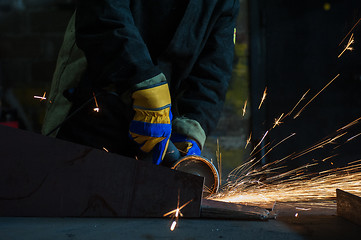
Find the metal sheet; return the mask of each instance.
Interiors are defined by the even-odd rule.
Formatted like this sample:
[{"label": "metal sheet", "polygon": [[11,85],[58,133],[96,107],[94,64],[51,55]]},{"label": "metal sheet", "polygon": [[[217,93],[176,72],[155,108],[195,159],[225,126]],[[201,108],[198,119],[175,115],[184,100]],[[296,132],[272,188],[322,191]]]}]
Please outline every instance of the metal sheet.
[{"label": "metal sheet", "polygon": [[180,205],[192,199],[194,200],[181,211],[185,217],[199,217],[203,183],[203,178],[191,174],[180,172],[159,166],[84,146],[17,129],[0,126],[0,216],[45,216],[58,217],[73,216],[110,217],[162,217],[164,213],[176,208],[179,194]]},{"label": "metal sheet", "polygon": [[361,225],[361,197],[352,194],[342,190],[338,189],[336,189],[337,201],[337,215],[338,215],[347,219],[359,225]]}]

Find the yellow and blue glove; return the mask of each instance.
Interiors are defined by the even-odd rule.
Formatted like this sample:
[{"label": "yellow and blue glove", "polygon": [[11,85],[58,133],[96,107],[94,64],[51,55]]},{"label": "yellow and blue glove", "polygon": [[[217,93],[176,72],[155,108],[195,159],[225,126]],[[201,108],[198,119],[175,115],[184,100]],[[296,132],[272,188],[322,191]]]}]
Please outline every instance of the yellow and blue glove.
[{"label": "yellow and blue glove", "polygon": [[141,150],[146,153],[153,151],[153,164],[159,165],[161,162],[167,149],[172,128],[171,123],[172,119],[171,106],[171,99],[167,82],[161,82],[161,83],[136,90],[132,95],[133,103],[133,107],[135,114],[129,128],[129,135],[132,140],[139,144]]},{"label": "yellow and blue glove", "polygon": [[194,140],[186,136],[176,133],[172,133],[171,140],[172,142],[177,148],[180,152],[182,156],[195,155],[201,156],[201,151],[199,146],[197,142]]}]

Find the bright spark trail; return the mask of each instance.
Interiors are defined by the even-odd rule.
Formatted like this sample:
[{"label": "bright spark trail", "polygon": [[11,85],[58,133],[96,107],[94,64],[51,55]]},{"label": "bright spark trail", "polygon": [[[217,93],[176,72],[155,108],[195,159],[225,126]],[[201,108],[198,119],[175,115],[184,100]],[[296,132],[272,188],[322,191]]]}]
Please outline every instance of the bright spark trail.
[{"label": "bright spark trail", "polygon": [[34,96],[34,99],[40,99],[40,101],[46,100],[46,92],[44,92],[43,96]]},{"label": "bright spark trail", "polygon": [[247,101],[247,99],[244,104],[244,106],[242,110],[242,116],[244,117],[246,113]]},{"label": "bright spark trail", "polygon": [[327,170],[322,172],[312,174],[304,174],[303,170],[316,165],[314,164],[306,165],[288,172],[263,179],[264,175],[276,170],[276,168],[267,170],[251,171],[243,177],[234,182],[230,182],[225,186],[225,190],[212,198],[222,201],[233,202],[248,204],[261,204],[259,203],[269,204],[275,202],[291,202],[298,201],[303,202],[313,200],[329,200],[335,198],[335,190],[338,188],[356,194],[361,194],[360,182],[361,180],[361,164],[354,164],[346,167]]},{"label": "bright spark trail", "polygon": [[350,38],[346,46],[343,51],[339,54],[338,58],[340,58],[346,50],[352,51],[353,49],[351,46],[354,42],[353,34],[351,34]]},{"label": "bright spark trail", "polygon": [[354,29],[359,23],[361,21],[361,17],[354,25],[351,29],[342,40],[339,44],[339,46],[343,43],[348,36],[350,33],[351,35],[351,33]]},{"label": "bright spark trail", "polygon": [[96,107],[92,110],[95,112],[99,112],[100,110],[96,97],[94,92],[93,91],[93,96],[95,104]]},{"label": "bright spark trail", "polygon": [[181,210],[185,207],[194,200],[190,200],[181,206],[179,206],[180,204],[180,194],[178,191],[178,195],[177,208],[164,214],[163,216],[165,217],[170,215],[172,223],[170,229],[172,231],[174,230],[178,222],[179,218],[179,217],[183,217],[183,213],[182,215]]},{"label": "bright spark trail", "polygon": [[266,87],[263,93],[263,95],[260,103],[258,109],[260,109],[262,105],[266,98],[267,94],[267,87]]},{"label": "bright spark trail", "polygon": [[[312,159],[314,163],[309,163],[299,167],[289,170],[285,170],[287,161],[291,161],[317,150],[332,146],[338,142],[344,141],[344,144],[361,135],[361,133],[355,135],[351,137],[347,137],[348,132],[344,131],[357,124],[361,119],[359,118],[335,131],[334,136],[329,136],[302,151],[298,153],[292,153],[282,159],[274,161],[262,166],[256,166],[264,156],[260,159],[253,158],[233,170],[228,176],[226,184],[223,185],[220,192],[211,198],[221,201],[234,202],[245,204],[252,204],[256,205],[269,204],[276,202],[304,202],[314,200],[329,200],[335,198],[335,192],[337,188],[356,194],[361,194],[361,189],[360,185],[361,179],[361,160],[356,160],[343,167],[333,168],[318,172],[309,172],[312,168],[335,158],[338,154],[331,155],[319,160]],[[266,143],[266,155],[281,144],[295,135],[295,132],[273,146]],[[333,166],[333,162],[328,162]]]},{"label": "bright spark trail", "polygon": [[294,116],[294,119],[298,117],[301,113],[315,98],[324,90],[336,79],[341,75],[339,74],[337,74],[331,81],[316,94],[310,101],[306,103],[304,107]]},{"label": "bright spark trail", "polygon": [[297,107],[301,102],[302,101],[304,100],[306,95],[307,95],[310,90],[311,89],[308,89],[297,103],[293,108],[287,115],[288,116],[290,116]]},{"label": "bright spark trail", "polygon": [[[335,199],[336,189],[341,189],[356,194],[361,194],[361,160],[356,160],[343,167],[333,168],[318,172],[312,172],[313,167],[323,164],[335,164],[329,160],[337,158],[338,154],[331,155],[319,160],[311,159],[314,162],[289,170],[286,165],[287,161],[292,161],[313,152],[335,144],[347,136],[346,130],[361,122],[361,117],[353,121],[339,129],[331,136],[327,137],[310,147],[298,153],[294,152],[279,160],[260,166],[256,164],[276,147],[295,135],[295,133],[290,135],[275,145],[268,143],[256,152],[266,149],[266,154],[259,159],[255,158],[255,151],[265,139],[270,131],[281,124],[283,119],[291,115],[310,90],[310,88],[301,98],[289,113],[285,115],[283,113],[274,121],[273,125],[263,136],[261,140],[254,148],[250,154],[250,159],[240,166],[236,168],[229,174],[226,182],[221,188],[220,192],[211,198],[221,201],[258,205],[273,204],[274,207],[276,202],[304,202],[318,200],[326,200]],[[308,105],[336,79],[341,75],[338,74],[330,81],[301,108],[293,118],[297,118]],[[339,56],[346,50],[352,50],[350,46],[354,41],[352,34],[348,43],[345,49]],[[347,143],[361,135],[361,132],[348,138],[343,144]],[[267,95],[267,87],[263,95],[258,109],[260,109]],[[251,135],[247,141],[246,147],[250,143]],[[294,217],[299,217],[297,212]]]},{"label": "bright spark trail", "polygon": [[245,150],[250,143],[252,138],[252,132],[251,132],[246,142],[245,148]]}]

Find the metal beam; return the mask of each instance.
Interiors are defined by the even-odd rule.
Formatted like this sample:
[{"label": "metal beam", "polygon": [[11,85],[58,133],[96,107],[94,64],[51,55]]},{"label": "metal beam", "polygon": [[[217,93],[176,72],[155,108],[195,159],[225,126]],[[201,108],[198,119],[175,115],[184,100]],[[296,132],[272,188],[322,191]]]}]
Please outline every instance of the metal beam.
[{"label": "metal beam", "polygon": [[198,176],[169,169],[165,167],[155,165],[81,145],[9,127],[0,126],[0,216],[78,217],[82,216],[99,217],[161,217],[165,213],[177,208],[177,202],[181,205],[192,199],[193,201],[181,211],[185,217],[199,217],[203,183],[203,178]]},{"label": "metal beam", "polygon": [[338,215],[347,219],[359,225],[361,225],[361,197],[352,194],[342,190],[338,189],[336,189],[337,201],[337,215]]}]

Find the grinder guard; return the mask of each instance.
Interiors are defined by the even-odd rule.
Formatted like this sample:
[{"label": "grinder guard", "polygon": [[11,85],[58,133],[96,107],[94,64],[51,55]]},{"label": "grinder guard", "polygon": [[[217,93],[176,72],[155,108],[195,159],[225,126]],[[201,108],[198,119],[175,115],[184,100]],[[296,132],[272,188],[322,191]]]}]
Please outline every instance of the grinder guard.
[{"label": "grinder guard", "polygon": [[175,170],[184,172],[204,177],[203,197],[206,197],[217,192],[220,184],[219,175],[217,170],[213,163],[206,158],[201,156],[194,155],[190,155],[182,157],[178,150],[171,141],[169,143],[168,149],[165,156],[163,164],[170,167]]}]

